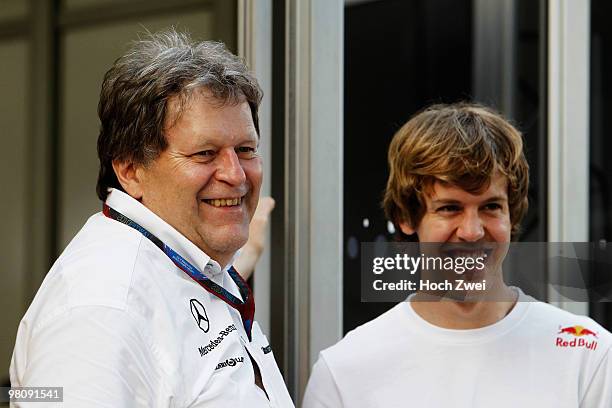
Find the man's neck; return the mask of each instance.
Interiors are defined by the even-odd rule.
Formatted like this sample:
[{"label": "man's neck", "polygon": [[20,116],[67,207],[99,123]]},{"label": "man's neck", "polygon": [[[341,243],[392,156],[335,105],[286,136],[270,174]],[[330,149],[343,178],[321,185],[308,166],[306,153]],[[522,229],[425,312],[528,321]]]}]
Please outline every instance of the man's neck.
[{"label": "man's neck", "polygon": [[493,324],[499,321],[510,313],[517,301],[518,295],[515,291],[506,286],[504,289],[504,297],[498,298],[504,300],[496,301],[486,300],[482,301],[468,302],[455,301],[450,299],[434,300],[421,300],[418,293],[411,301],[411,305],[413,309],[421,318],[434,325],[442,328],[460,330],[475,329],[485,327]]}]

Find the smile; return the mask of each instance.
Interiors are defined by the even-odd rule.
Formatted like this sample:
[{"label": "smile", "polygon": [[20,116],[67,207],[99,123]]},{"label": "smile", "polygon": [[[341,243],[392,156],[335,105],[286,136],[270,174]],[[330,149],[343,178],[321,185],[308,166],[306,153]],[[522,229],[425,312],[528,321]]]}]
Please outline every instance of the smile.
[{"label": "smile", "polygon": [[460,258],[458,257],[467,258],[474,258],[472,259],[481,258],[486,258],[490,257],[493,252],[493,250],[489,248],[475,248],[471,249],[450,249],[443,251],[446,255],[455,258]]},{"label": "smile", "polygon": [[227,207],[232,206],[241,205],[242,200],[242,196],[237,198],[233,198],[211,199],[204,199],[203,201],[206,203],[215,207]]}]

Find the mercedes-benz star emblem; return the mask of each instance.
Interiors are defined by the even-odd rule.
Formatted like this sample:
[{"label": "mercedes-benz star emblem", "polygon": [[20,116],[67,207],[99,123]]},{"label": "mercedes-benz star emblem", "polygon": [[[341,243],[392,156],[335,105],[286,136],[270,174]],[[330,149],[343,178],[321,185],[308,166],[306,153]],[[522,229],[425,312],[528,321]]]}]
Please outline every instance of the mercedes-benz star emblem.
[{"label": "mercedes-benz star emblem", "polygon": [[199,301],[195,299],[191,299],[190,304],[191,312],[199,328],[206,333],[208,332],[210,327],[210,323],[205,309],[203,305]]}]

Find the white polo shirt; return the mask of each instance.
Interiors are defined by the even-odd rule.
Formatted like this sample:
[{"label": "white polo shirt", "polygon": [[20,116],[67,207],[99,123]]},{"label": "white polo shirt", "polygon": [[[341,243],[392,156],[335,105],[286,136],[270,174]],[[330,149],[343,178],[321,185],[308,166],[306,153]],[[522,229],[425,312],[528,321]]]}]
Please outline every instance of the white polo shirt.
[{"label": "white polo shirt", "polygon": [[[248,340],[240,315],[235,309],[206,291],[181,270],[155,244],[134,229],[98,213],[91,217],[54,264],[20,324],[10,369],[11,386],[63,386],[64,407],[294,407],[266,338],[255,321],[252,331],[252,341]],[[119,190],[111,190],[107,200],[108,205],[147,229],[214,281],[241,299],[239,290],[227,272],[191,242],[137,201]],[[249,353],[260,368],[265,394],[255,383],[254,371]]]}]

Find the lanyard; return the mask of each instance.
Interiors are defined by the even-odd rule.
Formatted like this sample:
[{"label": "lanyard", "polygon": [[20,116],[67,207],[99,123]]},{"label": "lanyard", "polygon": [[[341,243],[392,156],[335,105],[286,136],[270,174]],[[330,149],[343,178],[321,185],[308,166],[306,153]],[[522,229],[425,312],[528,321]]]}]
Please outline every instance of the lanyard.
[{"label": "lanyard", "polygon": [[248,285],[231,265],[227,272],[238,287],[244,302],[236,297],[224,288],[211,280],[180,255],[143,227],[124,215],[115,210],[106,204],[103,204],[103,214],[107,217],[115,220],[135,229],[151,241],[167,255],[172,260],[175,265],[189,276],[207,291],[220,299],[239,312],[241,316],[245,330],[250,342],[251,338],[251,331],[255,309],[254,299],[251,291]]}]

